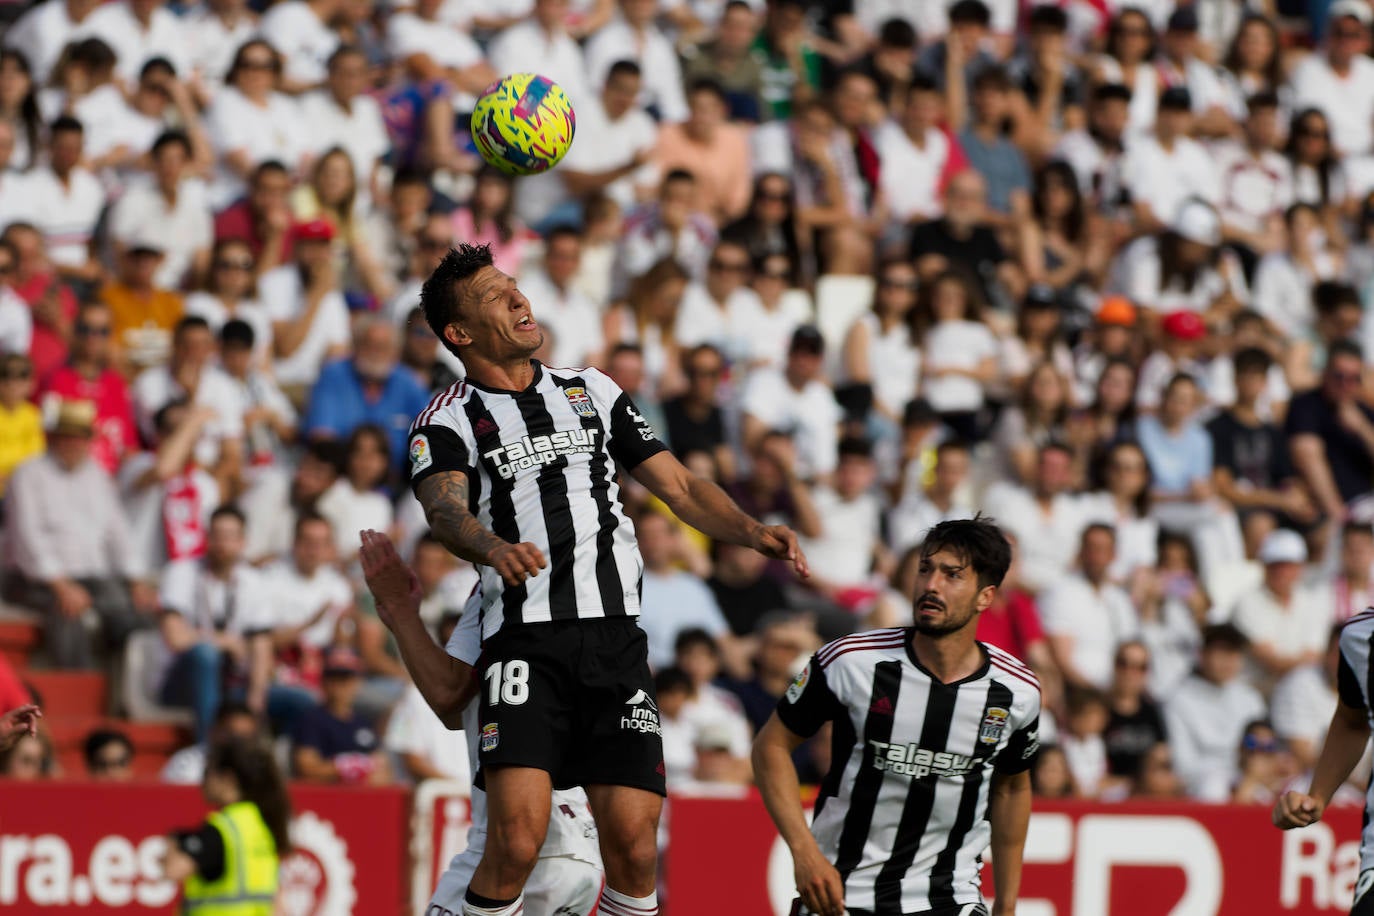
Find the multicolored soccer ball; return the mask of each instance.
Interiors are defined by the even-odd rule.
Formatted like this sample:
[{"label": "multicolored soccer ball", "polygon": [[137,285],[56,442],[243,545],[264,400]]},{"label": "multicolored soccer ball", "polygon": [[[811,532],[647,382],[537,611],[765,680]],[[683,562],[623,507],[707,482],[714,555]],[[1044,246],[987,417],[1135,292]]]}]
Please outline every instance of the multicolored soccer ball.
[{"label": "multicolored soccer ball", "polygon": [[476,147],[483,159],[502,171],[514,175],[529,175],[543,172],[555,166],[568,151],[573,141],[576,120],[572,105],[563,89],[546,77],[529,73],[511,74],[489,87],[475,105],[471,120],[471,130]]}]

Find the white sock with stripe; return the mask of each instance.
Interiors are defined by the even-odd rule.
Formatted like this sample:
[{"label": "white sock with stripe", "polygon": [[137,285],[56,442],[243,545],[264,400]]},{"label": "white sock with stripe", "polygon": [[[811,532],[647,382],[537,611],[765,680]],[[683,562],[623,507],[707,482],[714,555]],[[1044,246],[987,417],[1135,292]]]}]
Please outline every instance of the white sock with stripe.
[{"label": "white sock with stripe", "polygon": [[523,899],[523,893],[513,900],[505,902],[494,900],[476,895],[469,890],[466,894],[462,908],[462,916],[518,916],[524,912]]},{"label": "white sock with stripe", "polygon": [[632,897],[616,891],[606,886],[597,911],[603,916],[658,916],[659,910],[656,892],[641,898]]}]

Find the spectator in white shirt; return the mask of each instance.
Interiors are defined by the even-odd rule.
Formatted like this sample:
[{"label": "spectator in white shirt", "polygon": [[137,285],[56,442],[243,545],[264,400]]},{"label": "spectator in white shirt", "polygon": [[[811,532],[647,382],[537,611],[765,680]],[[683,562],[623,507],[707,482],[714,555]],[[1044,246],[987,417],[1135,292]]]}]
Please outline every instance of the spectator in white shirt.
[{"label": "spectator in white shirt", "polygon": [[1227,137],[1234,131],[1234,123],[1244,112],[1228,110],[1230,99],[1216,69],[1199,57],[1198,14],[1195,6],[1179,6],[1171,13],[1162,39],[1157,68],[1166,85],[1188,88],[1193,111],[1197,118],[1197,130],[1200,135],[1211,137]]},{"label": "spectator in white shirt", "polygon": [[205,4],[190,11],[184,18],[184,28],[191,61],[191,72],[185,75],[192,85],[201,104],[208,105],[216,92],[222,85],[230,69],[238,48],[252,38],[257,30],[257,16],[248,6],[247,0],[208,0]]},{"label": "spectator in white shirt", "polygon": [[1083,195],[1109,213],[1121,205],[1120,171],[1128,136],[1131,99],[1131,90],[1118,83],[1103,83],[1093,88],[1088,111],[1088,124],[1081,128],[1064,132],[1052,156],[1066,162],[1074,169]]},{"label": "spectator in white shirt", "polygon": [[342,5],[342,0],[288,0],[271,6],[261,19],[258,35],[275,48],[284,64],[282,88],[286,92],[299,93],[320,85],[325,79],[327,62],[339,43],[338,35],[331,26]]},{"label": "spectator in white shirt", "polygon": [[887,541],[897,555],[904,555],[908,550],[921,544],[927,531],[943,520],[974,518],[975,508],[968,498],[967,485],[971,461],[968,444],[955,440],[948,440],[935,447],[935,465],[930,483],[907,491],[889,513]]},{"label": "spectator in white shirt", "polygon": [[1217,145],[1213,151],[1221,177],[1222,187],[1218,207],[1223,226],[1223,236],[1228,242],[1246,252],[1251,260],[1277,250],[1282,243],[1282,215],[1293,200],[1293,178],[1290,163],[1277,149],[1280,133],[1277,95],[1271,91],[1265,91],[1250,97],[1242,138]]},{"label": "spectator in white shirt", "polygon": [[112,208],[109,218],[109,233],[117,255],[123,254],[136,238],[159,242],[164,257],[154,277],[154,283],[160,288],[179,289],[199,282],[207,276],[213,237],[213,222],[203,183],[187,174],[192,155],[191,141],[182,132],[167,132],[158,137],[152,148],[153,181],[135,185],[127,189]]},{"label": "spectator in white shirt", "polygon": [[1286,338],[1295,340],[1312,338],[1315,323],[1312,306],[1312,290],[1318,282],[1337,279],[1344,260],[1328,243],[1317,208],[1308,203],[1296,203],[1289,207],[1285,215],[1286,243],[1282,248],[1267,255],[1261,260],[1255,273],[1252,300],[1254,310],[1265,317]]},{"label": "spectator in white shirt", "polygon": [[84,129],[80,121],[65,115],[55,119],[50,128],[48,164],[30,171],[25,182],[26,191],[37,204],[30,220],[43,235],[49,257],[62,277],[89,283],[98,280],[103,270],[92,249],[95,229],[106,203],[106,194],[98,179],[82,165],[84,142]]},{"label": "spectator in white shirt", "polygon": [[[391,713],[384,738],[385,748],[399,758],[402,773],[416,784],[428,779],[451,780],[470,788],[473,775],[470,771],[465,736],[462,731],[449,730],[434,713],[416,686],[409,684],[402,699]],[[447,611],[434,627],[440,647],[446,645],[461,616],[461,603],[457,609]]]},{"label": "spectator in white shirt", "polygon": [[718,237],[712,220],[699,205],[696,180],[690,172],[675,170],[666,175],[660,188],[657,202],[645,206],[627,218],[617,255],[616,270],[619,290],[623,291],[631,281],[665,258],[674,258],[696,281],[705,279],[707,261]]},{"label": "spectator in white shirt", "polygon": [[1212,204],[1218,200],[1221,184],[1215,161],[1203,146],[1190,138],[1194,123],[1189,90],[1181,87],[1167,89],[1161,94],[1154,133],[1133,142],[1123,165],[1123,184],[1130,193],[1136,226],[1145,233],[1156,232],[1174,224],[1185,201],[1195,197]]},{"label": "spectator in white shirt", "polygon": [[417,0],[413,9],[392,14],[387,25],[387,46],[392,56],[403,65],[411,79],[425,83],[448,81],[456,91],[451,100],[456,110],[469,110],[482,90],[499,76],[486,60],[481,49],[466,30],[444,19],[441,15],[445,0]]},{"label": "spectator in white shirt", "polygon": [[204,778],[208,747],[224,740],[259,741],[264,738],[258,717],[244,702],[226,701],[221,703],[215,714],[215,718],[206,740],[179,750],[170,757],[159,775],[159,782],[175,785],[200,786]]},{"label": "spectator in white shirt", "polygon": [[580,114],[580,105],[591,98],[593,94],[589,83],[582,48],[568,32],[570,0],[534,0],[530,17],[501,31],[490,45],[488,55],[496,73],[537,72],[556,82],[564,91]]},{"label": "spectator in white shirt", "polygon": [[331,245],[334,234],[332,225],[322,219],[299,224],[293,230],[295,263],[282,266],[262,276],[259,282],[259,296],[272,322],[273,347],[275,356],[274,371],[278,382],[289,395],[304,397],[305,389],[314,384],[323,365],[345,355],[350,345],[350,322],[347,306],[338,286]]},{"label": "spectator in white shirt", "polygon": [[29,354],[32,338],[32,316],[30,307],[14,291],[10,284],[14,282],[18,253],[13,243],[5,239],[0,239],[0,354]]},{"label": "spectator in white shirt", "polygon": [[1066,446],[1053,442],[1041,447],[1034,482],[1026,488],[1003,481],[990,487],[983,501],[985,510],[1003,526],[1015,534],[1021,551],[1022,578],[1027,590],[1038,592],[1058,582],[1068,573],[1088,519],[1088,513],[1082,499],[1070,491],[1074,474],[1074,456]]},{"label": "spectator in white shirt", "polygon": [[824,339],[814,325],[803,325],[793,334],[785,368],[781,370],[759,370],[750,377],[742,398],[743,440],[746,450],[754,451],[770,432],[781,432],[791,437],[796,448],[798,475],[805,481],[825,482],[836,468],[840,410],[830,387],[823,379]]},{"label": "spectator in white shirt", "polygon": [[38,85],[45,85],[63,51],[70,42],[83,36],[88,18],[101,6],[100,0],[56,0],[56,2],[34,5],[4,33],[3,41],[5,46],[22,52],[30,65],[33,78]]},{"label": "spectator in white shirt", "polygon": [[353,610],[354,594],[347,581],[335,567],[335,539],[329,522],[313,511],[305,510],[296,518],[289,555],[264,569],[266,584],[272,597],[275,629],[293,628],[292,639],[276,639],[278,652],[296,649],[302,660],[301,668],[314,668],[323,650],[334,642],[341,618]]},{"label": "spectator in white shirt", "polygon": [[587,69],[593,84],[603,81],[614,63],[621,60],[632,60],[639,64],[643,74],[642,103],[661,120],[671,122],[684,121],[688,112],[678,54],[671,43],[655,24],[659,5],[657,0],[620,0],[621,18],[600,29],[589,39],[586,47]]},{"label": "spectator in white shirt", "polygon": [[296,101],[278,91],[281,78],[282,59],[272,45],[261,39],[253,39],[239,48],[224,85],[205,114],[207,129],[217,160],[211,196],[212,207],[223,208],[244,194],[247,180],[261,163],[273,160],[280,161],[293,173],[301,173],[307,160],[310,142]]},{"label": "spectator in white shirt", "polygon": [[1078,558],[1079,573],[1062,579],[1040,594],[1038,605],[1053,654],[1067,685],[1104,691],[1110,685],[1116,649],[1121,643],[1138,637],[1139,622],[1129,597],[1122,589],[1111,583],[1109,573],[1116,553],[1116,532],[1110,525],[1092,523],[1083,530]]},{"label": "spectator in white shirt", "polygon": [[1160,234],[1143,236],[1130,243],[1117,257],[1107,286],[1143,308],[1160,315],[1176,312],[1191,312],[1201,316],[1223,318],[1237,302],[1243,279],[1234,258],[1221,249],[1220,219],[1210,204],[1197,199],[1185,201],[1170,227]]},{"label": "spectator in white shirt", "polygon": [[764,319],[763,307],[757,295],[747,284],[751,264],[747,250],[738,242],[722,241],[716,245],[708,262],[705,282],[689,284],[683,296],[677,316],[673,337],[683,349],[708,342],[720,350],[730,362],[747,369],[753,361],[754,337]]},{"label": "spectator in white shirt", "polygon": [[365,52],[356,46],[346,45],[338,47],[328,59],[326,85],[302,97],[301,114],[306,123],[313,154],[318,156],[335,147],[344,148],[352,161],[360,199],[363,203],[372,200],[377,188],[377,172],[380,161],[390,149],[390,139],[377,101],[367,93],[369,72]]},{"label": "spectator in white shirt", "polygon": [[753,731],[736,696],[714,683],[721,674],[724,660],[720,643],[704,629],[690,628],[679,632],[674,647],[675,665],[691,679],[695,691],[683,712],[683,719],[695,727],[698,733],[704,728],[721,727],[732,737],[731,751],[736,758],[748,758]]},{"label": "spectator in white shirt", "polygon": [[272,324],[267,312],[258,298],[254,278],[254,263],[251,246],[246,241],[231,237],[215,242],[205,274],[206,280],[204,287],[188,294],[185,300],[185,314],[202,317],[214,333],[219,334],[227,322],[234,320],[242,321],[252,327],[254,364],[259,369],[270,369],[272,354]]},{"label": "spectator in white shirt", "polygon": [[880,174],[880,189],[894,221],[909,225],[937,218],[943,209],[940,191],[958,151],[957,143],[940,125],[944,115],[944,99],[934,82],[928,76],[918,75],[912,80],[899,120],[885,121],[874,130],[874,142],[883,165]]},{"label": "spectator in white shirt", "polygon": [[1262,696],[1241,677],[1244,665],[1244,652],[1248,644],[1244,634],[1231,624],[1216,624],[1204,628],[1198,671],[1184,681],[1165,705],[1164,714],[1169,743],[1174,755],[1175,767],[1190,796],[1200,801],[1221,802],[1229,799],[1231,788],[1239,773],[1238,752],[1246,724],[1264,717],[1266,710]]},{"label": "spectator in white shirt", "polygon": [[1330,629],[1325,652],[1320,662],[1299,666],[1280,679],[1275,686],[1271,701],[1273,726],[1277,735],[1285,741],[1302,769],[1308,772],[1314,767],[1331,718],[1337,707],[1337,679],[1341,659],[1339,645],[1341,627],[1338,623]]},{"label": "spectator in white shirt", "polygon": [[947,269],[931,280],[917,308],[916,325],[923,339],[921,394],[957,435],[969,442],[981,441],[984,433],[983,412],[987,386],[996,380],[999,372],[997,361],[998,345],[992,332],[982,320],[982,304],[976,297],[975,288],[960,269]]},{"label": "spectator in white shirt", "polygon": [[551,230],[545,237],[542,270],[524,272],[520,281],[522,291],[532,303],[541,326],[552,332],[551,365],[567,367],[598,365],[605,350],[601,311],[573,284],[580,266],[582,246],[581,232],[571,227],[563,226]]},{"label": "spectator in white shirt", "polygon": [[820,486],[813,491],[813,501],[823,529],[818,536],[802,539],[806,554],[817,565],[808,585],[838,605],[855,612],[865,611],[880,591],[879,577],[892,567],[893,559],[883,546],[881,537],[882,503],[874,488],[878,474],[871,444],[862,439],[846,438],[839,443],[837,464],[833,477],[833,486]]},{"label": "spectator in white shirt", "polygon": [[1301,535],[1289,529],[1277,529],[1264,538],[1257,558],[1264,566],[1263,585],[1236,600],[1230,619],[1250,642],[1250,655],[1258,670],[1259,684],[1271,689],[1277,680],[1302,666],[1319,663],[1327,646],[1327,638],[1333,615],[1329,593],[1319,586],[1304,584],[1302,579],[1308,556],[1306,545]]},{"label": "spectator in white shirt", "polygon": [[191,70],[187,37],[180,17],[165,8],[166,0],[117,0],[103,4],[83,25],[83,31],[97,35],[111,46],[118,56],[117,74],[127,88],[136,82],[143,65],[155,57],[166,59],[179,74],[187,74]]},{"label": "spectator in white shirt", "polygon": [[1374,12],[1365,0],[1338,0],[1329,7],[1327,23],[1328,36],[1323,50],[1306,57],[1291,76],[1295,105],[1299,107],[1315,107],[1324,111],[1331,124],[1332,141],[1337,150],[1347,155],[1370,153],[1374,132],[1374,62],[1368,56],[1370,28],[1374,20]]}]

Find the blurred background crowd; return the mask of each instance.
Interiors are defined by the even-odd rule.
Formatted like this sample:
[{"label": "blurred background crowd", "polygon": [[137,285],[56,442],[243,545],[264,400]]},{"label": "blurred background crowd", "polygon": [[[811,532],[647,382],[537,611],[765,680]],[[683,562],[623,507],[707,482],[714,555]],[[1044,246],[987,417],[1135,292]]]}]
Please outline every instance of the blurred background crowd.
[{"label": "blurred background crowd", "polygon": [[[816,574],[804,583],[750,551],[705,541],[633,485],[625,491],[645,559],[643,598],[672,787],[712,792],[749,783],[748,743],[805,659],[825,640],[857,629],[908,624],[922,533],[937,520],[988,513],[1015,539],[1018,563],[979,634],[1036,668],[1047,707],[1034,785],[1043,796],[1265,801],[1310,770],[1336,699],[1333,630],[1374,596],[1374,387],[1364,355],[1374,343],[1374,8],[1365,0],[1070,0],[1048,5],[991,0],[284,0],[268,7],[243,0],[49,0],[0,8],[0,473],[4,493],[0,708],[59,699],[65,671],[103,679],[97,730],[52,715],[0,763],[11,779],[56,774],[198,780],[208,735],[274,733],[297,779],[350,783],[469,777],[460,734],[446,731],[412,687],[360,581],[357,531],[388,530],[418,573],[437,640],[451,628],[476,575],[431,539],[405,480],[406,427],[432,394],[464,373],[417,313],[419,284],[455,242],[487,242],[532,302],[550,365],[599,367],[630,393],[675,453],[761,518],[797,528]],[[555,171],[515,181],[483,165],[472,151],[466,113],[493,78],[533,70],[559,81],[576,105],[577,140]],[[140,769],[139,727],[182,722],[189,745]],[[827,764],[823,737],[797,752],[813,782]]]}]

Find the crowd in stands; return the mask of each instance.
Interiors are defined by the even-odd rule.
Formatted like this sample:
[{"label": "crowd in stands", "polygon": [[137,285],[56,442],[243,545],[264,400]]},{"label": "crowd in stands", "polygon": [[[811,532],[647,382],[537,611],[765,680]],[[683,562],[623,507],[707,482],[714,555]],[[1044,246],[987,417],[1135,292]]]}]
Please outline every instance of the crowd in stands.
[{"label": "crowd in stands", "polygon": [[[1153,0],[1032,4],[1015,0],[282,0],[278,1],[48,0],[0,12],[0,397],[3,598],[40,616],[45,640],[33,663],[60,669],[138,670],[150,705],[189,710],[196,741],[169,761],[165,779],[195,782],[211,735],[278,734],[296,779],[350,784],[469,777],[461,735],[444,729],[412,687],[360,579],[358,530],[390,531],[424,586],[423,616],[440,640],[453,625],[476,574],[432,539],[407,484],[406,428],[430,396],[464,373],[417,310],[421,282],[455,242],[485,243],[520,282],[547,337],[538,357],[555,366],[597,366],[626,390],[684,463],[721,483],[750,514],[797,529],[816,575],[804,583],[751,550],[705,541],[632,484],[625,492],[644,556],[643,603],[672,787],[707,791],[749,783],[749,740],[820,642],[861,628],[909,625],[922,533],[941,519],[991,515],[1015,542],[1016,565],[978,632],[1035,668],[1046,702],[1034,787],[1041,796],[1266,801],[1310,771],[1336,700],[1335,628],[1374,601],[1374,318],[1374,70],[1370,0]],[[466,116],[493,78],[533,70],[559,81],[576,107],[576,142],[556,170],[517,180],[481,164]],[[128,737],[93,733],[84,751],[91,777],[130,778]],[[28,779],[54,771],[41,729],[2,757],[0,775]],[[804,779],[818,780],[830,751],[823,737],[797,752]],[[26,702],[25,673],[0,665],[0,700]]]}]

